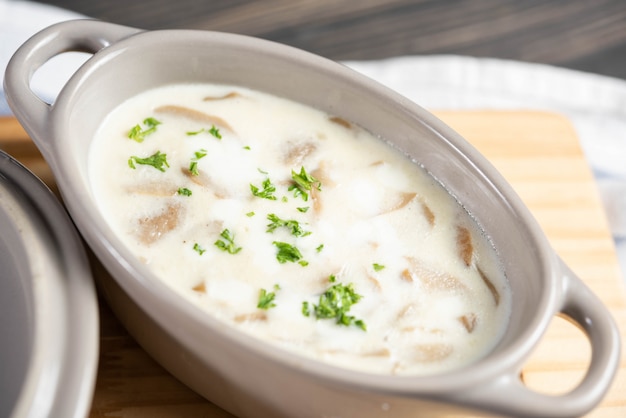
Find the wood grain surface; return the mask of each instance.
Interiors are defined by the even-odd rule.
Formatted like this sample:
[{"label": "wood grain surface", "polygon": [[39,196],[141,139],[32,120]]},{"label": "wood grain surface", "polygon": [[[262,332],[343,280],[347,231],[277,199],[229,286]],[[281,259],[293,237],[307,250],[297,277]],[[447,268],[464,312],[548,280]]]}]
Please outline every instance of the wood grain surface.
[{"label": "wood grain surface", "polygon": [[370,60],[403,55],[455,54],[483,57],[492,57],[555,65],[626,79],[626,0],[437,0],[210,0],[139,0],[135,1],[121,0],[93,1],[75,0],[39,0],[79,12],[87,16],[144,29],[190,28],[247,34],[295,46],[335,60]]},{"label": "wood grain surface", "polygon": [[[571,124],[562,116],[543,112],[447,111],[435,113],[478,148],[507,178],[536,217],[557,252],[610,309],[620,328],[622,336],[626,336],[626,299],[624,285],[615,254],[613,244],[594,181]],[[201,398],[171,376],[148,356],[119,323],[104,301],[100,301],[101,333],[101,348],[97,382],[90,418],[117,417],[228,417],[232,416]],[[525,366],[522,376],[524,382],[533,389],[552,394],[563,393],[574,387],[584,374],[590,358],[590,348],[587,340],[578,328],[559,318],[555,318],[543,340]],[[30,168],[49,185],[54,187],[54,179],[34,146],[14,118],[0,118],[0,148],[12,154]],[[626,351],[623,347],[620,370],[609,392],[601,404],[588,417],[626,417]]]}]

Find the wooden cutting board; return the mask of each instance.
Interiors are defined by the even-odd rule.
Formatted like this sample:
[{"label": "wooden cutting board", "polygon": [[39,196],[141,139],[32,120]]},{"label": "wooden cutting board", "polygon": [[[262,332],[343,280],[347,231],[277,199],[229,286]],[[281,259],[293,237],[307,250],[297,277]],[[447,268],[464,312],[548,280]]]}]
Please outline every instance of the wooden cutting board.
[{"label": "wooden cutting board", "polygon": [[[618,323],[622,336],[626,336],[626,295],[623,276],[620,271],[606,219],[593,178],[572,126],[565,117],[547,112],[445,111],[436,114],[480,150],[500,171],[513,186],[538,220],[556,251],[605,303]],[[113,315],[104,301],[100,301],[101,329],[101,349],[98,376],[90,417],[228,417],[232,416],[200,397],[176,380],[150,358],[131,338]],[[555,318],[545,337],[525,367],[522,378],[533,389],[553,394],[562,393],[575,386],[584,374],[590,358],[589,344],[578,328],[559,318]],[[16,121],[11,118],[0,118],[0,148],[17,158],[56,191],[54,179],[40,155]],[[626,417],[626,350],[623,346],[620,369],[611,390],[589,417]]]}]

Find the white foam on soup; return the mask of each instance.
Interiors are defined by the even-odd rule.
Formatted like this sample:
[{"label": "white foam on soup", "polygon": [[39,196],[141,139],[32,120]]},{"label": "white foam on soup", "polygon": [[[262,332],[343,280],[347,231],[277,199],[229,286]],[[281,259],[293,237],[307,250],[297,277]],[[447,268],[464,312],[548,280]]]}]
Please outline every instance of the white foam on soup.
[{"label": "white foam on soup", "polygon": [[476,224],[444,188],[405,155],[350,122],[291,101],[239,86],[207,85],[170,85],[143,93],[124,102],[102,122],[90,151],[90,180],[100,209],[112,228],[135,255],[176,292],[211,315],[274,345],[338,366],[382,374],[430,374],[458,368],[475,361],[489,352],[502,334],[509,318],[510,290],[494,249]]}]

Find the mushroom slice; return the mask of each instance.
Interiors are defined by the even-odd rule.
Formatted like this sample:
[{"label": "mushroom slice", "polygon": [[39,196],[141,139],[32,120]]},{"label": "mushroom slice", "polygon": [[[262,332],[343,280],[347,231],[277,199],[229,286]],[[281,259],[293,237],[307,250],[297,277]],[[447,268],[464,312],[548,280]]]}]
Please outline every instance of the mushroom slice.
[{"label": "mushroom slice", "polygon": [[374,277],[373,276],[368,274],[367,277],[368,281],[370,282],[372,286],[377,292],[381,292],[382,290],[382,285],[381,285],[379,280],[378,280]]},{"label": "mushroom slice", "polygon": [[361,351],[360,356],[365,357],[383,357],[387,358],[391,357],[391,353],[389,349],[384,347],[378,349],[362,352]]},{"label": "mushroom slice", "polygon": [[400,328],[401,333],[411,333],[418,332],[426,334],[436,335],[440,335],[444,333],[444,330],[443,330],[439,328],[427,328],[423,326],[408,325]]},{"label": "mushroom slice", "polygon": [[312,206],[315,213],[320,213],[322,210],[322,200],[320,195],[320,191],[316,187],[312,187],[309,193],[313,204]]},{"label": "mushroom slice", "polygon": [[385,209],[382,213],[387,213],[395,211],[403,208],[409,204],[416,196],[418,194],[411,192],[399,192],[395,197],[390,206]]},{"label": "mushroom slice", "polygon": [[329,116],[329,121],[330,121],[341,126],[342,126],[347,129],[353,129],[353,124],[348,121],[347,120],[340,117],[334,116],[330,117]]},{"label": "mushroom slice", "polygon": [[200,186],[208,188],[211,187],[211,182],[209,177],[205,172],[200,172],[197,174],[192,173],[189,168],[185,167],[181,167],[181,172],[194,183]]},{"label": "mushroom slice", "polygon": [[162,212],[156,215],[139,219],[138,224],[139,228],[138,233],[139,239],[145,244],[149,245],[157,241],[165,234],[175,229],[179,223],[182,209],[180,204],[168,203]]},{"label": "mushroom slice", "polygon": [[481,278],[491,293],[493,297],[496,306],[498,306],[500,301],[500,295],[496,287],[493,283],[483,271],[480,267],[477,267],[477,270]]},{"label": "mushroom slice", "polygon": [[407,269],[409,268],[402,270],[401,276],[400,276],[402,280],[409,282],[414,282],[416,276],[415,272],[411,269]]},{"label": "mushroom slice", "polygon": [[435,222],[435,214],[427,203],[421,199],[420,198],[420,202],[422,209],[422,211],[427,221],[431,227],[434,226]]},{"label": "mushroom slice", "polygon": [[409,303],[399,310],[397,314],[397,319],[401,319],[412,314],[415,310],[415,306],[414,303]]},{"label": "mushroom slice", "polygon": [[285,153],[283,158],[283,162],[287,165],[296,166],[301,166],[306,158],[317,150],[316,144],[312,142],[290,142]]},{"label": "mushroom slice", "polygon": [[192,290],[199,293],[206,293],[206,287],[205,282],[201,282],[201,283],[193,287]]},{"label": "mushroom slice", "polygon": [[150,182],[146,183],[142,183],[126,187],[129,194],[134,194],[150,196],[157,197],[169,197],[175,195],[178,189],[171,184],[164,182]]},{"label": "mushroom slice", "polygon": [[448,273],[433,270],[423,265],[420,261],[413,257],[406,257],[410,264],[410,268],[406,269],[402,272],[402,279],[409,281],[419,280],[421,282],[425,289],[432,291],[454,291],[459,292],[467,290],[467,287],[457,278]]},{"label": "mushroom slice", "polygon": [[259,311],[255,312],[242,314],[235,316],[234,321],[238,323],[253,321],[266,321],[267,319],[267,314],[262,311]]},{"label": "mushroom slice", "polygon": [[430,362],[435,362],[443,360],[451,355],[453,351],[453,347],[449,345],[440,343],[433,343],[431,344],[420,344],[415,346],[413,352],[413,357],[414,361],[423,363]]},{"label": "mushroom slice", "polygon": [[201,171],[197,174],[193,174],[188,168],[182,167],[181,169],[182,173],[194,183],[198,185],[206,188],[211,190],[217,198],[221,199],[225,198],[229,196],[229,194],[225,188],[218,185],[208,176],[205,172]]},{"label": "mushroom slice", "polygon": [[458,318],[458,319],[465,328],[466,329],[468,333],[472,333],[474,329],[477,324],[477,317],[475,313],[468,313],[470,314],[463,315]]},{"label": "mushroom slice", "polygon": [[217,125],[234,133],[233,128],[223,118],[205,113],[198,110],[176,105],[164,105],[155,109],[156,114],[164,114],[173,116],[186,118],[197,122]]},{"label": "mushroom slice", "polygon": [[311,175],[320,182],[323,188],[333,187],[337,185],[331,178],[329,174],[328,163],[325,161],[321,161],[318,167],[311,172]]},{"label": "mushroom slice", "polygon": [[216,101],[230,99],[234,98],[241,97],[241,94],[237,92],[233,91],[228,93],[221,96],[208,96],[203,98],[203,101]]},{"label": "mushroom slice", "polygon": [[468,228],[461,226],[457,226],[456,231],[456,242],[458,253],[460,257],[466,266],[470,266],[473,256],[473,248],[472,237],[470,232]]},{"label": "mushroom slice", "polygon": [[395,211],[399,210],[407,206],[417,195],[416,193],[412,192],[404,192],[388,191],[380,200],[382,204],[372,213],[372,216],[378,216],[388,214]]}]

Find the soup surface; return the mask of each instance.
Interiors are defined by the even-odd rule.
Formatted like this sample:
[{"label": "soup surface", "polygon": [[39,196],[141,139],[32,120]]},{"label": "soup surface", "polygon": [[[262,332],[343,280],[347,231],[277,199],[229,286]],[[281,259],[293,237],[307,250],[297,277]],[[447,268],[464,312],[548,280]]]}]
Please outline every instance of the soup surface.
[{"label": "soup surface", "polygon": [[429,374],[461,367],[485,355],[501,336],[509,318],[510,291],[494,250],[473,220],[443,187],[414,162],[388,144],[350,122],[297,103],[241,87],[217,85],[171,85],[148,91],[126,101],[110,114],[99,129],[90,153],[90,178],[99,207],[113,229],[136,256],[175,291],[208,313],[272,344],[343,367],[384,374]]}]

